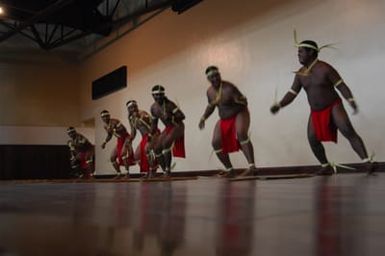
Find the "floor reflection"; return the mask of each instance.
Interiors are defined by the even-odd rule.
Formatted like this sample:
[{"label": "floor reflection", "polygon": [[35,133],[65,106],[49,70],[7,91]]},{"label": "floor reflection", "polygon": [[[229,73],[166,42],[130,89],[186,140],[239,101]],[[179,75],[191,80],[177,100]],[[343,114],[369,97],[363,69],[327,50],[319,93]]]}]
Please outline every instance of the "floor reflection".
[{"label": "floor reflection", "polygon": [[292,255],[343,256],[382,255],[385,250],[385,204],[381,204],[385,194],[385,176],[369,177],[360,174],[327,177],[316,177],[294,180],[256,181],[229,182],[219,179],[211,179],[192,181],[141,183],[64,184],[34,184],[0,185],[0,255],[80,255],[84,256],[91,255],[180,256],[245,255]]},{"label": "floor reflection", "polygon": [[151,238],[155,238],[156,245],[159,249],[156,255],[169,256],[174,255],[174,253],[183,242],[185,237],[186,199],[186,187],[175,186],[170,182],[155,185],[143,183],[140,189],[138,215],[137,225],[134,230],[134,250],[137,255],[148,255],[148,247],[151,242]]},{"label": "floor reflection", "polygon": [[315,202],[316,208],[316,256],[326,256],[341,255],[345,256],[364,255],[367,248],[365,242],[366,231],[363,219],[366,214],[366,203],[367,185],[370,177],[363,176],[359,176],[348,183],[339,177],[332,177],[320,177],[316,186],[315,191],[316,198]]},{"label": "floor reflection", "polygon": [[249,182],[245,182],[241,184],[233,182],[223,182],[220,193],[218,205],[218,218],[216,255],[249,255],[252,247],[253,231],[254,225],[253,221],[255,202],[254,196],[255,192],[256,183],[254,180]]}]

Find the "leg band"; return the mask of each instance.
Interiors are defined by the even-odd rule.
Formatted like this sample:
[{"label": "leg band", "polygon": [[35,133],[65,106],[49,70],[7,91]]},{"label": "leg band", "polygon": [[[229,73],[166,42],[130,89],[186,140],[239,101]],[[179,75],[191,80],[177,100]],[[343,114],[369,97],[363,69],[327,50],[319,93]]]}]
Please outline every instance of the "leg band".
[{"label": "leg band", "polygon": [[164,155],[170,152],[171,152],[172,148],[171,146],[170,148],[162,150],[162,154]]},{"label": "leg band", "polygon": [[222,148],[220,149],[215,150],[214,148],[214,152],[217,154],[222,153],[223,149]]},{"label": "leg band", "polygon": [[246,140],[242,141],[240,141],[240,144],[243,145],[248,144],[250,142],[250,138],[249,136]]}]

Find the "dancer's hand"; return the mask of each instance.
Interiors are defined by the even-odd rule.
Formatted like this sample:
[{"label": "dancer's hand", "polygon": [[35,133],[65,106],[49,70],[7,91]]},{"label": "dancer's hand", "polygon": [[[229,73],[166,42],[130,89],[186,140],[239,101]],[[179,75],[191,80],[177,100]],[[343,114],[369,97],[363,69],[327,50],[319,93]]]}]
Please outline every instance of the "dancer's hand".
[{"label": "dancer's hand", "polygon": [[280,106],[278,103],[275,103],[272,107],[271,105],[270,111],[273,115],[274,114],[278,113],[281,107]]},{"label": "dancer's hand", "polygon": [[204,129],[205,125],[205,119],[202,117],[200,120],[199,124],[199,128],[200,130]]},{"label": "dancer's hand", "polygon": [[350,103],[349,101],[350,105],[353,109],[353,113],[352,114],[354,115],[358,113],[359,111],[358,112],[358,107],[355,101],[350,101]]}]

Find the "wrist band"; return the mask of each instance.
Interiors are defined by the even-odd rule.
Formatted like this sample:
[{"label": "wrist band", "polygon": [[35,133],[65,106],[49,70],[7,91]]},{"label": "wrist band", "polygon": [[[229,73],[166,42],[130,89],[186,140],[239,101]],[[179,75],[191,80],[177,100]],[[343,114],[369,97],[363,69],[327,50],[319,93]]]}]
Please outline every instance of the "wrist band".
[{"label": "wrist band", "polygon": [[353,98],[348,98],[347,101],[350,102],[354,102],[356,100]]}]

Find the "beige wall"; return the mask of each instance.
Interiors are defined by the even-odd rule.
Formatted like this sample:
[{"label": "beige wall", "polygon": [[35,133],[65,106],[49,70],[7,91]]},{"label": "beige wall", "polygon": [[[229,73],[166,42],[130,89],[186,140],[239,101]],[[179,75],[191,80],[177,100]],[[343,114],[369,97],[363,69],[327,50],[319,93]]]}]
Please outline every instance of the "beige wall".
[{"label": "beige wall", "polygon": [[[351,88],[358,102],[361,112],[351,118],[355,127],[365,140],[369,151],[375,151],[379,160],[385,159],[384,144],[381,138],[385,127],[381,107],[383,87],[382,71],[385,64],[385,21],[383,17],[385,2],[381,0],[360,1],[356,0],[274,0],[251,0],[235,1],[207,0],[181,15],[177,15],[169,10],[112,44],[83,63],[81,83],[81,119],[96,118],[96,143],[100,145],[105,136],[98,114],[103,109],[109,109],[113,116],[119,118],[127,125],[125,102],[129,99],[136,99],[142,109],[148,110],[152,102],[149,89],[156,84],[164,85],[169,98],[178,102],[186,115],[186,136],[187,156],[186,160],[177,160],[177,170],[195,170],[216,168],[221,166],[215,156],[209,157],[211,153],[210,139],[217,117],[216,113],[209,119],[205,131],[198,131],[197,124],[206,104],[205,91],[208,85],[204,75],[204,69],[211,64],[219,65],[224,79],[234,82],[248,97],[252,117],[251,138],[254,143],[257,164],[263,166],[297,165],[317,163],[311,152],[306,139],[306,126],[309,110],[303,91],[293,104],[280,112],[278,116],[272,116],[268,110],[273,101],[276,87],[280,98],[287,90],[293,79],[293,71],[299,67],[293,41],[293,29],[297,28],[299,39],[314,39],[320,44],[337,43],[337,49],[325,49],[320,54],[320,58],[334,65]],[[128,65],[128,88],[94,102],[90,100],[90,85],[93,80],[121,66]],[[355,162],[359,159],[353,152],[345,139],[341,137],[339,146],[327,144],[327,151],[332,161],[343,162]],[[113,146],[111,142],[107,150],[97,149],[97,173],[113,173],[108,158],[109,152]],[[236,167],[246,166],[246,162],[240,153],[231,156]]]},{"label": "beige wall", "polygon": [[79,95],[78,91],[79,79],[79,69],[76,65],[72,64],[59,63],[55,61],[42,61],[43,57],[39,61],[35,60],[31,60],[9,61],[0,59],[0,75],[1,79],[0,94],[0,125],[25,126],[59,126],[78,125],[80,122],[79,107]]},{"label": "beige wall", "polygon": [[[36,126],[0,126],[0,145],[66,145],[69,138],[66,132],[68,127]],[[81,127],[76,127],[77,132],[82,134],[92,143],[94,143],[94,138],[95,136],[93,128]]]}]

